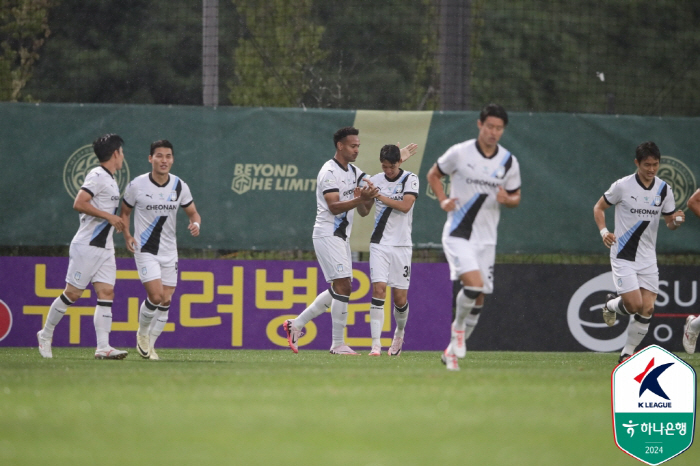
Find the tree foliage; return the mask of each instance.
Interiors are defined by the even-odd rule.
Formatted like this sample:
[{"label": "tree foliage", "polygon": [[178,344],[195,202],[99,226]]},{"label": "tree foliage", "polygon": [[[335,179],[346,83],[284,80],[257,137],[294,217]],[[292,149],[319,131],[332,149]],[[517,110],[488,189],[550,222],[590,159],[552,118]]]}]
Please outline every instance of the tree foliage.
[{"label": "tree foliage", "polygon": [[39,51],[50,33],[48,22],[48,12],[52,4],[52,0],[0,0],[0,100],[5,101],[32,100],[30,95],[23,96],[22,92],[33,73],[34,65],[39,58]]},{"label": "tree foliage", "polygon": [[325,28],[314,23],[310,15],[312,0],[233,0],[240,19],[242,36],[234,53],[234,61],[236,65],[235,79],[228,82],[230,90],[229,98],[232,104],[246,106],[275,106],[284,107],[301,105],[304,96],[311,87],[310,82],[314,67],[327,56],[327,52],[321,50],[319,43]]}]

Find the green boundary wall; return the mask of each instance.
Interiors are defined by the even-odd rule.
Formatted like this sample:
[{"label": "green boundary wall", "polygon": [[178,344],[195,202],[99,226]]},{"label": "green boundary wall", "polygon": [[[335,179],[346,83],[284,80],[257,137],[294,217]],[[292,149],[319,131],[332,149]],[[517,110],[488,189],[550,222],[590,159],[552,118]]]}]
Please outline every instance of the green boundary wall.
[{"label": "green boundary wall", "polygon": [[[311,234],[316,210],[315,181],[320,166],[334,154],[332,135],[340,127],[353,125],[359,128],[362,146],[356,165],[372,175],[380,170],[378,154],[383,143],[419,143],[419,153],[405,164],[406,169],[419,173],[421,188],[414,214],[414,242],[417,247],[439,247],[444,215],[428,189],[425,174],[440,155],[453,144],[476,137],[478,112],[414,112],[352,111],[222,107],[216,108],[126,105],[34,104],[2,103],[0,107],[0,192],[5,203],[1,213],[0,246],[48,246],[68,244],[78,227],[78,214],[72,210],[73,197],[86,171],[98,163],[89,146],[96,137],[107,132],[119,133],[126,141],[125,150],[127,165],[117,176],[122,192],[130,178],[149,171],[148,152],[152,140],[167,138],[176,146],[173,172],[188,183],[203,219],[201,237],[192,239],[185,231],[186,215],[180,214],[179,245],[185,248],[237,250],[312,250]],[[613,181],[634,172],[634,149],[641,141],[654,140],[663,154],[660,176],[672,185],[681,208],[697,187],[700,160],[694,135],[700,125],[700,118],[671,118],[601,115],[512,113],[501,143],[516,155],[521,164],[522,201],[518,209],[504,209],[499,230],[499,254],[605,253],[593,220],[592,207]],[[690,214],[686,226],[672,233],[661,227],[658,242],[659,254],[700,253],[700,220]],[[353,233],[353,250],[367,251],[372,224],[370,217],[359,220]],[[608,228],[613,229],[613,209],[608,211]],[[124,242],[116,237],[117,247]]]}]

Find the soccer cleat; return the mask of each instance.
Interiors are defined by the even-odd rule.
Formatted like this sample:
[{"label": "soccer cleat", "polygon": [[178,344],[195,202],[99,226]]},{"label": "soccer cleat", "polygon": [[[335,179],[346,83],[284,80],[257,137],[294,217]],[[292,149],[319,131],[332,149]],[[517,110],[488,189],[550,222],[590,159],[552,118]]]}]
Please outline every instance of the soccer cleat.
[{"label": "soccer cleat", "polygon": [[369,356],[380,356],[381,354],[381,346],[377,345],[373,345],[370,354],[369,352]]},{"label": "soccer cleat", "polygon": [[387,354],[390,356],[399,356],[402,350],[403,338],[401,337],[397,337],[395,336],[389,349],[388,350]]},{"label": "soccer cleat", "polygon": [[619,364],[625,361],[631,357],[631,356],[632,355],[624,353],[626,354],[622,354],[619,358],[618,363]]},{"label": "soccer cleat", "polygon": [[610,327],[615,325],[617,319],[616,312],[608,309],[607,304],[610,300],[614,299],[617,295],[610,293],[606,295],[606,300],[602,307],[603,315],[603,319],[606,324]]},{"label": "soccer cleat", "polygon": [[696,346],[698,336],[700,331],[694,332],[690,329],[690,325],[692,321],[699,317],[691,315],[687,317],[686,322],[684,326],[684,331],[683,338],[682,342],[685,350],[688,354],[694,354]]},{"label": "soccer cleat", "polygon": [[150,349],[150,353],[148,359],[153,360],[161,360],[156,352],[154,347],[151,347]]},{"label": "soccer cleat", "polygon": [[52,339],[44,339],[41,335],[41,331],[37,332],[38,348],[41,356],[45,358],[52,358],[52,349],[51,345],[52,343]]},{"label": "soccer cleat", "polygon": [[465,330],[455,330],[453,324],[451,327],[451,346],[453,350],[454,355],[459,358],[464,358],[466,355]]},{"label": "soccer cleat", "polygon": [[346,345],[341,345],[330,349],[330,354],[349,355],[358,355],[360,354],[356,352]]},{"label": "soccer cleat", "polygon": [[283,323],[283,327],[287,335],[287,338],[290,349],[295,353],[298,353],[298,340],[303,334],[301,330],[294,328],[292,320],[287,320]]},{"label": "soccer cleat", "polygon": [[137,344],[136,348],[138,353],[142,358],[147,359],[149,358],[151,352],[149,335],[143,335],[137,331]]},{"label": "soccer cleat", "polygon": [[452,346],[450,343],[441,356],[441,362],[446,365],[447,370],[456,371],[460,370],[458,363],[458,359],[452,350]]},{"label": "soccer cleat", "polygon": [[102,349],[97,349],[95,353],[95,359],[103,359],[120,360],[125,358],[129,354],[125,351],[120,350],[110,347]]}]

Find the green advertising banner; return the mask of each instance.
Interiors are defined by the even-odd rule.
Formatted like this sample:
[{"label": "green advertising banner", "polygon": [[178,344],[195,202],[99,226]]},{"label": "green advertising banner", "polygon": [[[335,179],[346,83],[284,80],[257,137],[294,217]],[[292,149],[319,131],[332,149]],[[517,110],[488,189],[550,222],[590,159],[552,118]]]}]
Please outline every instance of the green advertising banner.
[{"label": "green advertising banner", "polygon": [[[73,199],[87,171],[98,163],[91,151],[91,142],[99,135],[112,131],[125,138],[126,165],[116,176],[122,191],[130,179],[149,171],[148,152],[152,140],[169,139],[175,146],[175,162],[172,171],[188,183],[203,219],[201,236],[193,239],[182,230],[178,240],[181,247],[223,249],[312,250],[311,234],[316,211],[315,188],[318,170],[334,153],[332,134],[340,127],[354,125],[360,129],[361,149],[356,165],[370,175],[380,171],[378,156],[382,144],[417,142],[420,151],[403,167],[420,175],[420,196],[415,205],[413,240],[417,247],[439,247],[444,217],[424,177],[437,158],[454,144],[477,136],[477,112],[407,112],[319,110],[221,107],[217,108],[125,105],[35,104],[1,103],[0,108],[0,191],[4,200],[0,245],[68,245],[78,226],[78,214],[72,210]],[[670,118],[619,116],[513,113],[501,143],[521,161],[522,201],[518,208],[503,212],[499,233],[498,253],[607,253],[600,241],[591,208],[613,181],[634,172],[634,149],[641,141],[654,140],[664,155],[659,175],[671,184],[681,208],[697,187],[700,162],[692,136],[700,122],[699,118]],[[660,253],[700,253],[700,220],[690,214],[686,226],[673,233],[661,227],[657,246]],[[355,250],[367,250],[373,219],[358,217],[351,244]],[[613,229],[612,209],[608,213],[608,229]],[[179,220],[185,226],[187,217],[181,214]],[[117,247],[123,246],[123,240],[116,238]]]}]

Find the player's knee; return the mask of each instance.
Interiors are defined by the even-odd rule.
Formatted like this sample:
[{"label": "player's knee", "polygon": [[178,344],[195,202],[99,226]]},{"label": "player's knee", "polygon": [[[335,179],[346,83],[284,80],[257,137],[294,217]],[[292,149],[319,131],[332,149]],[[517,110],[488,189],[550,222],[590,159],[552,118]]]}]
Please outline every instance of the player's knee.
[{"label": "player's knee", "polygon": [[70,301],[74,302],[78,300],[82,295],[82,290],[76,291],[72,291],[66,290],[65,289],[64,294]]},{"label": "player's knee", "polygon": [[386,298],[386,283],[374,283],[373,286],[372,297],[375,298],[383,300],[387,299]]},{"label": "player's knee", "polygon": [[332,282],[332,289],[334,293],[340,295],[345,296],[349,296],[351,292],[351,283],[350,279],[342,279]]},{"label": "player's knee", "polygon": [[98,299],[103,300],[113,300],[114,298],[114,290],[113,288],[109,288],[107,289],[103,289],[99,291],[96,292]]},{"label": "player's knee", "polygon": [[148,298],[151,303],[158,305],[160,305],[162,300],[163,300],[163,296],[162,293],[159,293],[155,292],[153,293],[148,293]]},{"label": "player's knee", "polygon": [[483,287],[466,287],[466,286],[462,288],[462,291],[466,297],[470,299],[475,300],[481,296],[483,291]]}]

